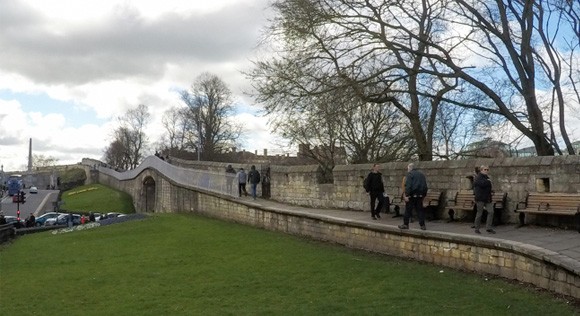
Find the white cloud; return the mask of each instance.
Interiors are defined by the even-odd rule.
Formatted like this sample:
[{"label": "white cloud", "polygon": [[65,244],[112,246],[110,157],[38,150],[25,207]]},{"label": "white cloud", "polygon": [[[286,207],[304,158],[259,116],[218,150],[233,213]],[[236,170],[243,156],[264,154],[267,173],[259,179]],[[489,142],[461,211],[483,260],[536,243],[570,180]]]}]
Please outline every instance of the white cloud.
[{"label": "white cloud", "polygon": [[[197,76],[206,71],[218,75],[231,89],[237,102],[241,102],[240,118],[250,130],[247,139],[248,150],[272,148],[272,133],[268,131],[265,119],[246,113],[257,111],[243,91],[249,90],[249,84],[240,71],[249,68],[260,31],[266,21],[268,0],[156,1],[128,1],[106,0],[97,1],[27,0],[12,1],[0,0],[0,94],[0,107],[1,137],[0,162],[6,170],[16,170],[26,165],[28,153],[28,139],[33,137],[33,152],[58,158],[61,163],[77,163],[82,157],[100,158],[116,125],[116,118],[131,108],[141,104],[147,104],[153,117],[148,137],[153,144],[162,133],[161,118],[164,111],[181,103],[176,91],[188,88]],[[46,106],[38,102],[39,96],[47,98]]]}]

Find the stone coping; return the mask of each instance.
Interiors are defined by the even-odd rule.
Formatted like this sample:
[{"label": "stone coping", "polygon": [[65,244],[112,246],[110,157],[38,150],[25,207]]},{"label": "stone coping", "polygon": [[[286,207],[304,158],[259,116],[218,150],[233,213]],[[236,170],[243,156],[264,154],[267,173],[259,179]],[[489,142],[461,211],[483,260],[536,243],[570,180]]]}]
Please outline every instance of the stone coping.
[{"label": "stone coping", "polygon": [[[473,236],[447,232],[437,231],[425,231],[414,229],[402,230],[395,226],[384,224],[372,223],[356,220],[301,211],[261,205],[252,201],[232,199],[228,196],[221,196],[221,198],[228,199],[253,208],[257,208],[274,213],[288,214],[325,221],[336,224],[368,229],[392,234],[444,241],[462,244],[478,246],[516,253],[534,259],[551,263],[560,267],[572,273],[580,276],[580,262],[569,257],[544,248],[516,241],[502,239],[482,236]],[[215,193],[209,192],[207,194],[215,195]]]}]

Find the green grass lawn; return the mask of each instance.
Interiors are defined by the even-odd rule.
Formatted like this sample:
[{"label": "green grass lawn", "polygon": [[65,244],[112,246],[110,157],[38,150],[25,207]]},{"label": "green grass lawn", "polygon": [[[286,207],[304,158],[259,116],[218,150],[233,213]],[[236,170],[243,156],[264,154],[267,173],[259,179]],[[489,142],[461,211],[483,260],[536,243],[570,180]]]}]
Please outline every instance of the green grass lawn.
[{"label": "green grass lawn", "polygon": [[185,214],[162,214],[142,220],[59,234],[46,232],[20,237],[11,244],[0,247],[0,315],[426,315],[572,315],[580,313],[579,309],[552,295],[498,279],[474,275],[439,267],[378,255],[232,223]]},{"label": "green grass lawn", "polygon": [[91,211],[94,212],[110,212],[131,213],[135,212],[132,202],[132,198],[128,194],[100,184],[91,184],[82,186],[63,192],[62,197],[62,201],[64,201],[63,209],[69,211],[87,213]]}]

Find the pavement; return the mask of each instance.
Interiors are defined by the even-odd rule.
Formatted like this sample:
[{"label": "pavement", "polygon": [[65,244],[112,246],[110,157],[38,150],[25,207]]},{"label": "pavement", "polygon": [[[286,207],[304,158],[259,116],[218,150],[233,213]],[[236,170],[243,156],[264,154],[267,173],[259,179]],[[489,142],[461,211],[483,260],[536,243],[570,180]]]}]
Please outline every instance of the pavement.
[{"label": "pavement", "polygon": [[[441,220],[436,220],[426,221],[426,227],[428,231],[434,231],[444,233],[460,234],[467,237],[471,236],[475,239],[490,237],[494,238],[514,241],[539,247],[556,252],[568,257],[580,263],[580,233],[576,230],[566,230],[557,228],[528,225],[521,227],[515,224],[505,224],[494,227],[496,234],[490,234],[486,232],[484,223],[482,223],[481,234],[476,234],[472,228],[472,222],[452,222],[448,223],[446,219]],[[291,205],[269,200],[259,198],[253,202],[251,197],[241,197],[244,199],[263,206],[283,210],[289,210],[297,212],[302,212],[343,219],[388,226],[395,227],[403,223],[403,216],[394,218],[394,213],[381,213],[381,218],[376,220],[371,219],[370,212],[355,211],[351,210],[335,209],[310,208],[301,206]],[[409,225],[411,230],[420,228],[417,219]]]}]

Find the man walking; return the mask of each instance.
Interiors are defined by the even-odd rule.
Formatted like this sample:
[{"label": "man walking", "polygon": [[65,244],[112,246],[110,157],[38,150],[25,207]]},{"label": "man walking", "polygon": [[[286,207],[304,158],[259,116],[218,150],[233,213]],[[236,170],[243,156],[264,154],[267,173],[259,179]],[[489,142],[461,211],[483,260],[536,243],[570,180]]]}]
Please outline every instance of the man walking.
[{"label": "man walking", "polygon": [[408,173],[405,180],[405,188],[404,201],[406,202],[405,206],[404,223],[398,226],[401,229],[409,229],[409,221],[412,215],[412,210],[415,209],[418,215],[421,230],[426,230],[425,221],[425,214],[423,206],[423,200],[427,193],[428,188],[425,176],[422,172],[416,170],[414,164],[411,162],[408,166]]},{"label": "man walking", "polygon": [[[384,194],[385,190],[381,172],[379,171],[381,167],[377,164],[374,164],[371,171],[367,176],[365,180],[365,189],[370,196],[370,200],[371,216],[373,220],[377,220],[380,216],[380,212],[384,206]],[[377,199],[378,200],[378,204],[376,208],[375,207]]]},{"label": "man walking", "polygon": [[473,186],[477,211],[474,225],[475,229],[475,233],[480,234],[480,225],[484,209],[487,209],[486,231],[491,234],[496,234],[495,230],[492,229],[492,225],[494,214],[494,209],[492,203],[492,195],[493,193],[491,181],[488,176],[489,168],[488,166],[482,165],[480,168],[480,173],[476,177],[474,181]]},{"label": "man walking", "polygon": [[245,196],[247,196],[246,185],[247,179],[247,175],[242,167],[241,167],[236,175],[236,177],[238,181],[238,189],[239,197],[243,196],[242,195],[242,192],[244,192]]},{"label": "man walking", "polygon": [[248,178],[249,182],[251,185],[251,193],[254,200],[256,200],[257,194],[257,186],[260,182],[261,178],[260,174],[256,169],[255,165],[252,165],[251,168],[250,172],[248,174]]}]

